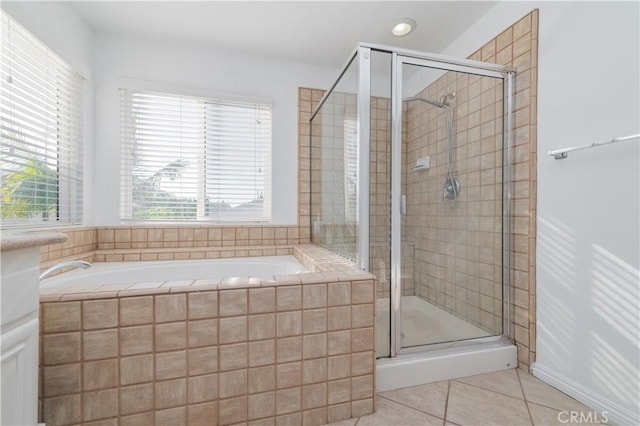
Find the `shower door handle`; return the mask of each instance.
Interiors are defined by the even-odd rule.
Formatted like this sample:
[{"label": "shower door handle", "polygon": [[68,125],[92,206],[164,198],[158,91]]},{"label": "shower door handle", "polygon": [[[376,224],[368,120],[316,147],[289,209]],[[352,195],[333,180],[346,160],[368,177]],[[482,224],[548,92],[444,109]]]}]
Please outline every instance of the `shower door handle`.
[{"label": "shower door handle", "polygon": [[400,199],[400,211],[401,215],[406,215],[406,211],[407,207],[406,202],[406,194],[401,194]]}]

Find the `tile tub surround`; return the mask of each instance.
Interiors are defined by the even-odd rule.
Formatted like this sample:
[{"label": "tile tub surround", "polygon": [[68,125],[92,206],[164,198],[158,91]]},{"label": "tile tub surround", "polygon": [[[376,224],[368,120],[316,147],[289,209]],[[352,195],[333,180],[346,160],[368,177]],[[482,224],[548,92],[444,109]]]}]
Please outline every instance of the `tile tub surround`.
[{"label": "tile tub surround", "polygon": [[155,288],[131,288],[136,284],[84,292],[41,295],[41,419],[49,425],[84,424],[101,421],[123,424],[262,424],[272,422],[291,424],[322,424],[373,413],[375,373],[374,340],[374,282],[371,274],[363,274],[343,259],[312,245],[294,246],[293,252],[312,273],[290,276],[255,278],[243,283],[230,279],[219,282],[198,281],[190,283],[178,282]]},{"label": "tile tub surround", "polygon": [[73,260],[84,260],[89,262],[157,260],[174,260],[277,255],[290,254],[292,245],[309,242],[308,229],[297,225],[285,226],[212,226],[184,224],[168,226],[130,226],[75,228],[71,229],[59,228],[55,230],[68,236],[66,243],[43,246],[40,254],[41,270],[62,261]]}]

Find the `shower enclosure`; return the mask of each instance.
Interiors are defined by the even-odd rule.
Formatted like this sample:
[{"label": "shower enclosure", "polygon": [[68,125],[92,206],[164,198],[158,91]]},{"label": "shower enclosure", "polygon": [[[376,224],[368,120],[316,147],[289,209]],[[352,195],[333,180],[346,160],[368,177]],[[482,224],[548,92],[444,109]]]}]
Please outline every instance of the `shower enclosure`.
[{"label": "shower enclosure", "polygon": [[512,337],[510,272],[511,102],[513,92],[514,70],[504,66],[361,43],[346,63],[338,79],[320,102],[311,117],[311,185],[312,241],[357,262],[359,266],[377,276],[376,353],[378,358],[395,358],[406,354],[443,352],[506,342]]}]

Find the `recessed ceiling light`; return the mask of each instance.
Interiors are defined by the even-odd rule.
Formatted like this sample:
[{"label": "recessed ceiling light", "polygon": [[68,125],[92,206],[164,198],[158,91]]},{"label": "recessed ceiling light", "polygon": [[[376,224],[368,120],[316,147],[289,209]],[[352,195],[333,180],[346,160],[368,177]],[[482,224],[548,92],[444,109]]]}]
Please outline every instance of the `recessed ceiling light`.
[{"label": "recessed ceiling light", "polygon": [[408,18],[403,18],[394,26],[392,30],[392,34],[399,37],[405,36],[412,32],[415,28],[417,26],[416,22],[412,19]]}]

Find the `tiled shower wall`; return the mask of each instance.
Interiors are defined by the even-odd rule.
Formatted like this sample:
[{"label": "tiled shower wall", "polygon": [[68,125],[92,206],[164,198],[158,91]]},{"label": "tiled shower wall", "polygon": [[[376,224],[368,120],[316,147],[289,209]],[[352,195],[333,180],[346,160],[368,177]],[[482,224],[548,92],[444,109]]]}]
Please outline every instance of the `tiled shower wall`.
[{"label": "tiled shower wall", "polygon": [[[475,281],[477,287],[468,292],[466,287],[445,286],[443,306],[453,309],[464,306],[481,323],[483,317],[487,326],[496,326],[497,319],[493,312],[499,312],[498,297],[501,271],[499,230],[494,219],[488,214],[492,209],[499,217],[501,192],[496,193],[495,186],[481,179],[501,179],[499,165],[502,159],[498,151],[495,138],[489,143],[489,132],[495,132],[495,113],[495,108],[501,108],[496,87],[492,89],[473,77],[460,78],[460,92],[468,91],[458,95],[459,111],[454,128],[458,133],[454,141],[458,148],[455,153],[458,171],[462,172],[479,162],[478,171],[472,173],[471,181],[463,182],[463,193],[478,198],[471,207],[472,214],[478,210],[477,221],[469,219],[469,205],[464,215],[449,219],[441,217],[438,225],[427,219],[427,226],[432,232],[428,237],[429,249],[415,247],[415,265],[410,257],[403,259],[403,274],[410,275],[415,267],[416,293],[428,296],[430,283],[424,281],[425,271],[430,270],[434,279],[448,278],[452,285],[458,277],[463,284]],[[538,11],[534,10],[472,54],[469,59],[492,62],[516,67],[514,155],[513,175],[512,276],[515,296],[514,301],[515,338],[520,365],[528,366],[535,360],[535,282],[536,140]],[[389,108],[387,99],[373,98],[372,103],[372,146],[371,203],[372,271],[378,278],[377,297],[389,297],[388,240],[389,207],[388,203],[390,159],[389,154]],[[302,88],[299,92],[300,108],[299,122],[300,134],[300,195],[301,209],[308,197],[310,161],[309,137],[311,130],[308,123],[311,113],[323,95],[323,91]],[[458,234],[470,231],[475,245],[457,248],[443,243],[446,230]],[[476,256],[467,272],[447,267],[446,258],[452,250],[462,257]],[[423,227],[423,223],[407,220],[403,234],[403,251],[410,253],[413,247],[409,238],[413,231]],[[443,137],[445,127],[441,126],[436,140],[440,140],[440,147],[435,146],[434,164],[443,164]],[[446,77],[433,85],[431,96],[436,99],[446,91],[447,81]],[[405,193],[420,188],[409,172],[403,181]],[[444,180],[441,172],[435,183],[438,201]],[[417,159],[409,155],[403,161],[408,171]],[[405,146],[404,152],[418,155],[415,147]],[[301,221],[311,224],[311,216],[304,216]],[[409,145],[411,137],[406,133],[403,138]],[[403,289],[404,295],[412,294],[413,289]],[[487,249],[480,251],[480,237]],[[437,302],[439,286],[435,284],[435,297]],[[464,229],[470,224],[478,230]],[[467,146],[460,145],[465,138]]]},{"label": "tiled shower wall", "polygon": [[[454,107],[456,114],[453,131],[453,170],[463,187],[456,203],[444,203],[442,199],[443,185],[447,175],[447,130],[444,111],[418,102],[410,103],[407,113],[408,141],[408,155],[403,178],[407,183],[407,220],[406,237],[415,243],[415,290],[418,295],[462,318],[487,330],[500,333],[502,326],[502,266],[501,212],[502,208],[502,142],[503,86],[495,79],[452,72],[448,72],[417,95],[434,100],[455,91]],[[528,366],[535,356],[535,146],[537,30],[538,12],[533,11],[471,55],[469,59],[498,63],[516,67],[515,96],[515,148],[513,172],[513,258],[512,278],[515,288],[515,337],[521,364]],[[418,157],[431,156],[432,168],[426,171],[411,171]]]}]

